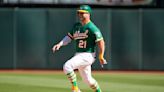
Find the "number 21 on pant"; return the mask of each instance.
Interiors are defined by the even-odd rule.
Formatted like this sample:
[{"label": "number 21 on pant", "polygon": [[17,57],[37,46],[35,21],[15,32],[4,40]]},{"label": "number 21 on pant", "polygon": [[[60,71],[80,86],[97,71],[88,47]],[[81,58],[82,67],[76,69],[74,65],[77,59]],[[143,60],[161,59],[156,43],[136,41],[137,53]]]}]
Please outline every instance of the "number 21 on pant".
[{"label": "number 21 on pant", "polygon": [[86,48],[87,42],[88,41],[80,40],[79,41],[79,48]]}]

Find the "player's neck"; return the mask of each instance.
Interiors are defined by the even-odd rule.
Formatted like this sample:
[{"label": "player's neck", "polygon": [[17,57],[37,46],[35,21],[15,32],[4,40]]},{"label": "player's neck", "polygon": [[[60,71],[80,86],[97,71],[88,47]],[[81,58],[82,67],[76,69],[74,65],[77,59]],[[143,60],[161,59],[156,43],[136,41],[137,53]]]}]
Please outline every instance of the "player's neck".
[{"label": "player's neck", "polygon": [[88,24],[91,20],[89,19],[85,19],[87,20],[84,20],[81,22],[83,26],[84,25]]}]

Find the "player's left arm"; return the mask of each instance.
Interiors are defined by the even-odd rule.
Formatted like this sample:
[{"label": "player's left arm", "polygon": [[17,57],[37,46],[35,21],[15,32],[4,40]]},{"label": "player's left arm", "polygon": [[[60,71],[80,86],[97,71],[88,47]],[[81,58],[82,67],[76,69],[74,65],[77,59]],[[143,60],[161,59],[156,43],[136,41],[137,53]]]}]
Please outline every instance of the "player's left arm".
[{"label": "player's left arm", "polygon": [[107,64],[107,63],[104,57],[105,49],[105,44],[104,39],[102,39],[98,41],[97,42],[99,49],[99,59],[100,63],[102,66],[103,68],[103,64]]},{"label": "player's left arm", "polygon": [[106,60],[104,58],[105,48],[105,44],[101,31],[99,30],[100,29],[95,26],[94,26],[91,28],[93,33],[94,33],[96,38],[95,42],[97,43],[99,51],[99,60],[102,67],[103,67],[103,64],[107,64]]}]

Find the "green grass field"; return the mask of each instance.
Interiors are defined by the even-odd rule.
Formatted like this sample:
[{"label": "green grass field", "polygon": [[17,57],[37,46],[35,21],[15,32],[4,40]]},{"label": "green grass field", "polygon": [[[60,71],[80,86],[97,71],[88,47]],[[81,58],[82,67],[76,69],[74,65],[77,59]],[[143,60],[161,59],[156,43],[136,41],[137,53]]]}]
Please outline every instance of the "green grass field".
[{"label": "green grass field", "polygon": [[[43,73],[41,72],[37,73],[39,72],[15,72],[10,71],[12,72],[0,72],[0,92],[71,92],[70,87],[71,86],[67,78],[63,73],[64,72],[57,72],[53,71],[49,72],[48,73],[44,71]],[[104,92],[164,92],[164,74],[156,73],[137,73],[115,72],[104,72],[106,73],[100,72],[93,72],[93,74],[94,78],[98,81],[103,91]],[[82,92],[93,92],[89,87],[84,84],[79,76],[80,75],[76,72],[78,76],[78,84]]]}]

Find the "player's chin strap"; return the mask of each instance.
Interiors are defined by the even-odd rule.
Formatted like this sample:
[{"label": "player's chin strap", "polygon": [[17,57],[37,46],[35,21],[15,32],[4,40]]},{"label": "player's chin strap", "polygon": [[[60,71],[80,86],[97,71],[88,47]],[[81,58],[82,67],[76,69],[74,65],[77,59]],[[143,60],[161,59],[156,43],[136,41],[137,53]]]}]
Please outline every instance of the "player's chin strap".
[{"label": "player's chin strap", "polygon": [[72,39],[68,36],[65,36],[60,42],[59,44],[62,46],[66,45],[71,42]]}]

